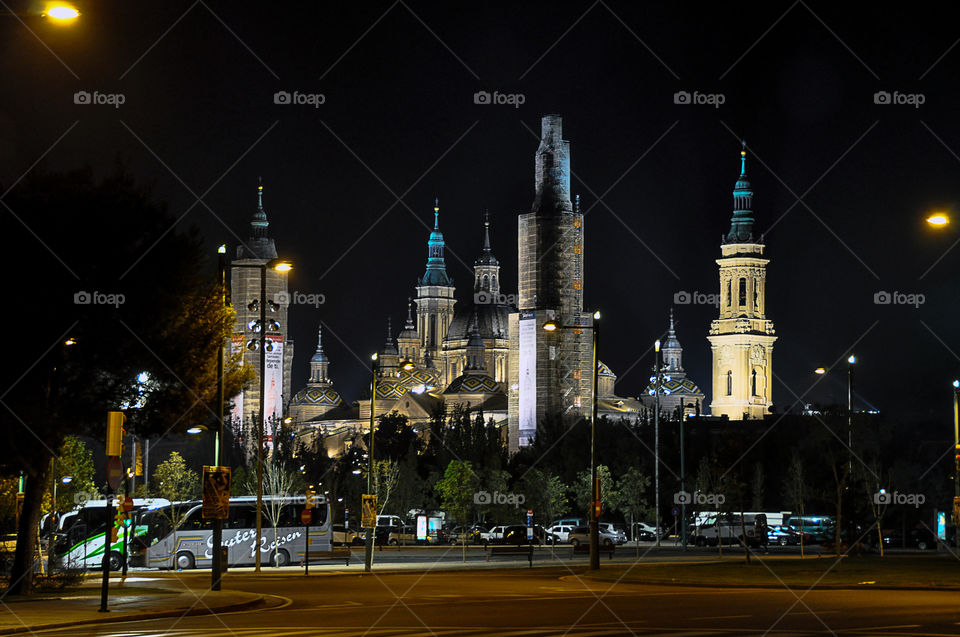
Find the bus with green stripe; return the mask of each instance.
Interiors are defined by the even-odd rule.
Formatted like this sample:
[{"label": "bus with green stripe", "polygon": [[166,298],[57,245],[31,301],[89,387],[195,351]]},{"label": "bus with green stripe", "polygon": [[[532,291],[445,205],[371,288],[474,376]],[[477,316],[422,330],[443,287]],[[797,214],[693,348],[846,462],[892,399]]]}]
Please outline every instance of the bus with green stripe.
[{"label": "bus with green stripe", "polygon": [[[281,566],[302,563],[307,550],[307,531],[299,516],[305,505],[305,497],[264,495],[261,511],[261,532],[258,539],[256,531],[256,496],[230,497],[229,518],[223,521],[221,546],[227,549],[227,565],[232,566],[254,565],[259,551],[262,564]],[[212,520],[202,518],[202,501],[188,501],[157,508],[143,515],[141,523],[149,529],[145,535],[138,535],[130,565],[179,570],[211,567],[213,552]],[[309,529],[309,547],[311,552],[331,551],[332,546],[330,503],[323,495],[314,495],[313,520]]]},{"label": "bus with green stripe", "polygon": [[[106,533],[117,525],[116,518],[115,499],[108,500],[87,500],[78,508],[65,513],[60,518],[54,540],[54,556],[64,568],[101,568],[103,559]],[[170,505],[169,500],[158,498],[134,498],[132,510],[126,519],[124,528],[119,528],[116,541],[110,544],[109,560],[111,570],[119,570],[135,538],[145,535],[148,529],[140,520],[145,512],[161,507]],[[109,502],[114,512],[110,520],[110,530],[106,527],[105,508]],[[126,530],[126,546],[124,540]]]}]

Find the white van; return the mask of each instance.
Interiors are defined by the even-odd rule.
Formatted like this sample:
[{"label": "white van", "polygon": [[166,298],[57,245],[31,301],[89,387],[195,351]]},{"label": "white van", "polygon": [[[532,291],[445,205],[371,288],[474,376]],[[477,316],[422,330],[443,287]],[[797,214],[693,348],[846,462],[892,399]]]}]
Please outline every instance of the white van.
[{"label": "white van", "polygon": [[745,543],[751,547],[757,547],[766,542],[766,532],[767,522],[765,514],[759,513],[743,514],[743,522],[741,526],[741,516],[737,513],[728,513],[710,516],[699,529],[699,533],[696,537],[696,545],[716,546],[720,541],[724,544],[740,544]]}]

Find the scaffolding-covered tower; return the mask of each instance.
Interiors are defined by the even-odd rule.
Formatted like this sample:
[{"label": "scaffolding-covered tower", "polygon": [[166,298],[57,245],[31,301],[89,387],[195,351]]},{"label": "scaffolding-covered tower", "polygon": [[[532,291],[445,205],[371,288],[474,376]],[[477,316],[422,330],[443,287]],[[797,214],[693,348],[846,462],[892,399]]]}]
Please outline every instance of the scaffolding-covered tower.
[{"label": "scaffolding-covered tower", "polygon": [[[538,424],[546,417],[589,415],[592,402],[593,357],[592,346],[592,314],[583,312],[583,217],[577,204],[572,203],[570,193],[570,143],[562,138],[562,118],[556,114],[542,117],[541,141],[536,153],[535,197],[531,212],[520,215],[518,220],[519,284],[518,312],[510,314],[510,337],[508,413],[510,451],[515,452],[532,441]],[[553,320],[560,328],[548,333],[542,325]]]}]

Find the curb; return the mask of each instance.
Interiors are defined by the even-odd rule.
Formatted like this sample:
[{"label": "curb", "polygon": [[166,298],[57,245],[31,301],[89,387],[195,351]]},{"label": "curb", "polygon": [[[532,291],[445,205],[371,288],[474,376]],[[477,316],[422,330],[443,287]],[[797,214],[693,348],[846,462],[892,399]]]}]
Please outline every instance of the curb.
[{"label": "curb", "polygon": [[0,629],[0,635],[18,634],[43,630],[50,630],[74,626],[115,623],[127,621],[139,621],[171,617],[207,615],[245,610],[265,603],[265,595],[258,595],[254,598],[246,601],[233,603],[213,608],[202,607],[183,610],[176,610],[148,612],[133,614],[120,614],[112,616],[106,615],[92,619],[26,626],[4,629]]},{"label": "curb", "polygon": [[769,584],[748,584],[688,582],[657,580],[626,580],[581,574],[580,579],[623,584],[633,584],[655,586],[669,586],[703,588],[714,588],[761,589],[803,591],[813,590],[836,591],[864,591],[873,590],[896,591],[960,591],[960,586],[901,586],[879,585],[848,585],[830,584],[809,586],[797,585]]}]

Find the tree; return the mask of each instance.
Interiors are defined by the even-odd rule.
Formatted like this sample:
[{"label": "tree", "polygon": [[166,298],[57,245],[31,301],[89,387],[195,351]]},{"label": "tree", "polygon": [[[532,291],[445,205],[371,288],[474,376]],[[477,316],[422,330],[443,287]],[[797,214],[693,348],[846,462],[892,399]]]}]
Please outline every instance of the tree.
[{"label": "tree", "polygon": [[[262,513],[273,528],[274,540],[273,546],[277,547],[278,533],[278,527],[284,514],[284,509],[291,504],[286,499],[300,490],[301,482],[297,473],[287,469],[286,465],[279,459],[271,458],[269,462],[265,462],[263,487],[265,495],[273,496],[264,500]],[[248,489],[256,494],[256,472],[250,472],[248,479]],[[275,566],[280,566],[279,560],[275,558],[276,552],[270,558]]]},{"label": "tree", "polygon": [[629,517],[632,531],[635,535],[636,530],[635,523],[644,518],[650,508],[647,499],[647,495],[650,485],[650,478],[644,474],[636,467],[630,467],[618,482],[617,489],[620,495],[620,509]]},{"label": "tree", "polygon": [[[441,498],[441,505],[460,525],[465,526],[469,523],[469,516],[477,486],[476,476],[470,462],[451,460],[446,467],[443,478],[437,481],[434,488]],[[466,533],[460,533],[464,562],[465,558]]]},{"label": "tree", "polygon": [[[50,499],[45,501],[44,510],[51,510],[54,483],[56,485],[56,510],[61,513],[74,508],[81,498],[88,494],[96,493],[97,488],[95,483],[93,453],[82,440],[74,436],[67,435],[64,440],[55,462],[55,471],[51,473],[49,488]],[[64,482],[65,477],[69,479]]]},{"label": "tree", "polygon": [[[17,182],[3,201],[9,214],[0,215],[0,234],[6,239],[10,263],[30,263],[30,276],[7,277],[9,298],[30,298],[30,338],[12,339],[5,352],[7,360],[31,364],[9,364],[1,369],[5,408],[0,415],[0,442],[6,452],[0,460],[0,473],[7,476],[26,475],[25,496],[8,592],[29,595],[33,585],[33,548],[53,457],[67,434],[89,433],[94,439],[102,439],[107,409],[128,404],[128,429],[142,436],[163,434],[174,424],[177,430],[211,421],[216,411],[211,404],[216,392],[216,363],[220,345],[232,334],[233,314],[224,308],[212,273],[204,268],[203,246],[194,233],[174,228],[176,220],[121,168],[112,175],[97,181],[89,169],[60,174],[36,172]],[[241,370],[232,356],[225,370],[226,395],[237,394],[250,374],[249,368]],[[135,380],[145,371],[150,380],[148,393]]]},{"label": "tree", "polygon": [[[182,456],[175,451],[155,469],[153,477],[155,484],[155,491],[159,497],[167,499],[171,502],[171,506],[160,509],[162,515],[170,524],[173,535],[173,546],[176,547],[176,533],[188,510],[186,506],[176,506],[174,502],[195,499],[201,494],[200,478],[197,472],[188,469]],[[176,564],[176,555],[172,556],[172,560]]]},{"label": "tree", "polygon": [[568,509],[567,499],[566,495],[570,488],[562,482],[559,477],[537,469],[529,469],[517,487],[525,497],[525,503],[545,525],[566,513]]},{"label": "tree", "polygon": [[755,462],[751,485],[751,511],[760,512],[764,510],[765,480],[764,468],[762,462]]},{"label": "tree", "polygon": [[383,513],[398,482],[399,474],[399,466],[397,462],[393,460],[374,460],[373,465],[373,490],[377,497],[378,514]]},{"label": "tree", "polygon": [[[620,496],[608,467],[604,465],[597,465],[597,475],[601,482],[600,499],[610,511],[619,509],[620,503]],[[591,473],[588,469],[578,474],[573,487],[575,505],[578,513],[586,513],[589,509],[592,494]]]},{"label": "tree", "polygon": [[800,530],[800,542],[801,558],[804,558],[804,543],[803,522],[806,486],[806,477],[802,460],[799,453],[794,450],[783,486],[782,492],[789,506],[799,513],[801,519]]}]

